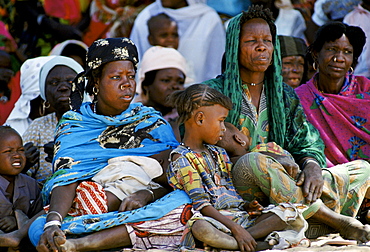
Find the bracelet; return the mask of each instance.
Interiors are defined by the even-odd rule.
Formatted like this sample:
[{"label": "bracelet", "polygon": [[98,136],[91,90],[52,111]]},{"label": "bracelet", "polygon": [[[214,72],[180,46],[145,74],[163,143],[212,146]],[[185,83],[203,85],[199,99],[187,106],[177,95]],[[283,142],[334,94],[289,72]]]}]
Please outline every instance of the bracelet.
[{"label": "bracelet", "polygon": [[41,25],[42,19],[43,19],[45,15],[44,14],[40,14],[39,16],[38,14],[37,21],[38,25]]},{"label": "bracelet", "polygon": [[47,217],[51,214],[56,214],[59,218],[61,223],[63,220],[63,218],[59,212],[55,211],[50,211],[48,212],[46,217]]},{"label": "bracelet", "polygon": [[43,230],[45,231],[48,227],[56,225],[57,226],[60,228],[61,226],[61,222],[56,220],[51,220],[53,221],[48,221],[50,222],[45,223]]},{"label": "bracelet", "polygon": [[156,201],[155,200],[154,192],[152,190],[148,189],[145,189],[150,192],[152,196],[152,201]]},{"label": "bracelet", "polygon": [[312,158],[309,158],[305,160],[302,165],[302,169],[304,169],[306,165],[310,163],[314,163],[320,167],[320,165],[316,160]]}]

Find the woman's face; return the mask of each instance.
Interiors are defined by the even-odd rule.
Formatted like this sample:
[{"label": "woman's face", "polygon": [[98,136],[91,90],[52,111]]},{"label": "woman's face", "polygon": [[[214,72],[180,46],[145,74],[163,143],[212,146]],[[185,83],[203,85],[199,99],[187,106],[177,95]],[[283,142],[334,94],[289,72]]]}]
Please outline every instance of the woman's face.
[{"label": "woman's face", "polygon": [[97,95],[97,108],[99,112],[104,115],[117,115],[121,113],[128,108],[135,94],[136,85],[135,78],[135,71],[134,66],[132,62],[127,60],[120,61],[115,61],[107,63],[103,68],[101,78],[98,80],[97,87],[99,91]]},{"label": "woman's face", "polygon": [[63,113],[69,110],[70,98],[72,82],[75,77],[77,73],[69,67],[60,65],[61,66],[55,66],[49,73],[45,81],[45,95],[47,100],[54,109],[58,112]]},{"label": "woman's face", "polygon": [[304,72],[304,64],[305,62],[303,57],[301,56],[289,56],[282,58],[282,71],[283,81],[287,84],[294,88],[298,87],[300,84],[302,80]]},{"label": "woman's face", "polygon": [[349,41],[347,37],[343,33],[343,36],[338,39],[334,41],[325,42],[321,50],[316,54],[317,64],[318,62],[319,73],[325,75],[329,78],[333,79],[340,78],[344,77],[346,73],[350,68],[353,62],[353,48]]},{"label": "woman's face", "polygon": [[243,69],[249,72],[262,72],[266,71],[270,64],[272,60],[272,56],[274,48],[272,41],[272,37],[269,26],[265,20],[259,18],[255,18],[247,21],[243,24],[240,35],[239,48],[239,62],[241,70],[243,71]]},{"label": "woman's face", "polygon": [[185,76],[184,76],[183,72],[176,68],[165,68],[167,69],[162,69],[158,71],[152,84],[152,85],[142,87],[146,90],[148,99],[148,103],[155,108],[158,109],[161,107],[168,107],[166,100],[167,97],[175,91],[184,89]]}]

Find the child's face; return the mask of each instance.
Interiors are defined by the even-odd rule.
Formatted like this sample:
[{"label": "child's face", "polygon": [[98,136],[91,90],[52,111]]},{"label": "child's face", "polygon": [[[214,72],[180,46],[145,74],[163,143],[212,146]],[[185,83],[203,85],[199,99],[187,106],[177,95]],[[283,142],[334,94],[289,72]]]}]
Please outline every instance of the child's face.
[{"label": "child's face", "polygon": [[208,144],[215,145],[218,141],[222,139],[223,136],[226,129],[224,122],[228,114],[229,110],[218,104],[217,105],[200,107],[198,111],[202,111],[204,115],[202,123],[202,127],[199,129],[202,131],[201,134],[203,137],[203,142]]},{"label": "child's face", "polygon": [[9,134],[1,136],[0,147],[0,174],[7,176],[14,176],[19,174],[23,169],[25,165],[26,161],[25,152],[22,141],[21,137],[17,134],[13,132],[9,133]]},{"label": "child's face", "polygon": [[152,32],[149,36],[149,40],[150,44],[154,46],[159,45],[159,46],[168,47],[176,49],[178,48],[179,41],[179,37],[176,22],[168,20],[165,20],[161,21],[157,21]]}]

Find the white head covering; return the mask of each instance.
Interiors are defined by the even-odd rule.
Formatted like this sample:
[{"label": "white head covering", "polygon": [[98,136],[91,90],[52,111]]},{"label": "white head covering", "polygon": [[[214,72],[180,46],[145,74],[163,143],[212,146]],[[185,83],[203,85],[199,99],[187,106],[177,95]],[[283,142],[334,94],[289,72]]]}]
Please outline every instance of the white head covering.
[{"label": "white head covering", "polygon": [[146,51],[143,56],[138,72],[138,81],[137,85],[136,90],[140,97],[133,102],[143,101],[143,97],[141,96],[142,92],[142,86],[141,84],[145,77],[145,73],[155,70],[170,68],[174,68],[178,69],[183,72],[186,77],[187,71],[187,65],[186,60],[176,49],[158,46],[153,46]]},{"label": "white head covering", "polygon": [[26,60],[22,65],[20,69],[20,84],[22,92],[20,96],[8,118],[4,125],[8,125],[17,130],[20,135],[22,135],[28,127],[32,121],[29,117],[30,109],[31,111],[30,101],[38,97],[40,93],[39,88],[39,74],[42,66],[48,61],[56,56],[43,56],[35,58]]},{"label": "white head covering", "polygon": [[142,86],[141,85],[142,80],[143,81],[145,77],[145,73],[155,70],[170,68],[175,68],[180,70],[184,73],[185,77],[187,73],[186,69],[187,67],[186,59],[176,50],[177,49],[158,46],[153,46],[146,51],[143,56],[139,71],[138,70],[139,77],[139,81],[138,85]]},{"label": "white head covering", "polygon": [[76,72],[76,75],[84,70],[81,65],[71,58],[63,56],[56,56],[43,65],[40,71],[39,80],[40,95],[42,99],[46,101],[45,89],[45,85],[46,79],[50,71],[56,66],[66,66],[70,68]]},{"label": "white head covering", "polygon": [[72,40],[67,40],[54,46],[49,55],[62,55],[63,50],[64,50],[67,45],[74,44],[80,46],[87,51],[88,47],[84,42],[77,40],[70,39]]}]

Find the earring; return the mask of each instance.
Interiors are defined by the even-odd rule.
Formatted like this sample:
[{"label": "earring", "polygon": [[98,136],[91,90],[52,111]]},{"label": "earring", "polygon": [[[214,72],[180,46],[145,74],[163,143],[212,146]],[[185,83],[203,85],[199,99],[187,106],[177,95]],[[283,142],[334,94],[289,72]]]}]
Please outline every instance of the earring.
[{"label": "earring", "polygon": [[94,86],[92,89],[93,94],[96,96],[98,95],[99,91],[98,87]]},{"label": "earring", "polygon": [[313,62],[313,68],[316,72],[317,69],[316,62]]},{"label": "earring", "polygon": [[350,70],[349,74],[352,75],[354,71],[353,67],[351,66],[349,70]]},{"label": "earring", "polygon": [[39,112],[40,116],[44,116],[45,114],[46,109],[50,108],[50,103],[46,101],[43,101],[42,105],[40,106],[39,107]]},{"label": "earring", "polygon": [[242,147],[245,147],[246,145],[246,141],[242,141],[241,144]]},{"label": "earring", "polygon": [[337,62],[337,58],[335,56],[333,60],[335,62]]}]

